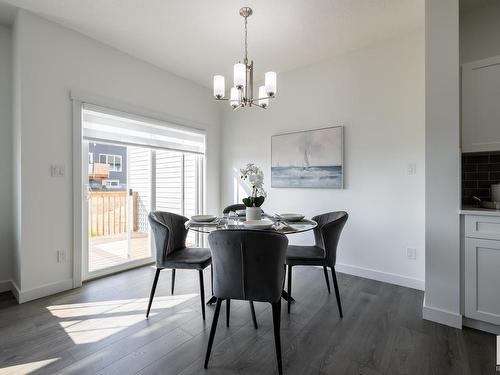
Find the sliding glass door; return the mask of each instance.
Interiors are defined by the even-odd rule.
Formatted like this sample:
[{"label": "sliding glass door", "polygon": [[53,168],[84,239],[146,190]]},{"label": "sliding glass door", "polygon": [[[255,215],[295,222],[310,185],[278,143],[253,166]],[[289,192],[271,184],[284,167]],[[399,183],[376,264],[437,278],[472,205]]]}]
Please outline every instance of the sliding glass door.
[{"label": "sliding glass door", "polygon": [[[87,218],[83,222],[86,238],[83,257],[83,279],[90,279],[153,262],[155,253],[148,220],[148,215],[153,209],[177,213],[188,217],[202,212],[203,194],[203,173],[204,157],[202,153],[187,152],[159,147],[155,144],[149,145],[124,142],[123,132],[107,130],[104,140],[96,137],[84,137],[83,143],[84,155],[88,155],[86,162],[86,213]],[[189,246],[198,246],[201,240],[200,236],[190,233],[187,241]],[[90,119],[96,124],[96,115],[92,112]],[[126,126],[126,119],[118,118]]]}]

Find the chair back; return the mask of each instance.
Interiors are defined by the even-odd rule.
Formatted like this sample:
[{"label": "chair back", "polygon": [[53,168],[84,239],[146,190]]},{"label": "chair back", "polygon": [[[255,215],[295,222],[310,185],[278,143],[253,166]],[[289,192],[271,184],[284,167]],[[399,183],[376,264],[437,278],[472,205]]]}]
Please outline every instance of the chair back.
[{"label": "chair back", "polygon": [[336,212],[330,212],[313,217],[312,220],[316,221],[319,225],[314,229],[315,245],[323,249],[324,249],[326,258],[333,267],[336,263],[337,247],[340,236],[344,226],[348,218],[348,214],[343,211],[338,211]]},{"label": "chair back", "polygon": [[284,283],[286,251],[288,243],[287,237],[279,233],[267,231],[232,229],[213,231],[208,237],[210,247],[212,254],[212,264],[214,272],[214,295],[218,298],[256,301],[273,303],[279,301]]},{"label": "chair back", "polygon": [[223,214],[227,214],[232,211],[234,212],[238,210],[242,210],[246,209],[246,206],[243,204],[233,204],[224,208],[223,213]]},{"label": "chair back", "polygon": [[188,231],[185,227],[185,222],[189,220],[183,216],[168,212],[158,211],[153,211],[149,213],[148,218],[153,233],[156,252],[156,259],[157,265],[160,265],[167,260],[168,255],[173,252],[185,248],[186,239]]}]

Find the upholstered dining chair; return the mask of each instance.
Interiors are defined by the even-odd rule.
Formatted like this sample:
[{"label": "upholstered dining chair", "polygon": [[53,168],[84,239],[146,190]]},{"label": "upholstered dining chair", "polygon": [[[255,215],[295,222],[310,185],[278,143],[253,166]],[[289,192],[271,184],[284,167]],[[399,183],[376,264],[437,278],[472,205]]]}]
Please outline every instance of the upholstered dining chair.
[{"label": "upholstered dining chair", "polygon": [[262,302],[267,302],[272,305],[275,345],[279,374],[282,374],[281,346],[280,339],[281,294],[285,276],[285,262],[288,240],[286,236],[276,232],[252,230],[229,229],[215,231],[209,234],[208,238],[213,259],[214,277],[214,294],[217,298],[216,307],[210,332],[204,366],[207,368],[214,339],[221,305],[223,300],[242,300]]},{"label": "upholstered dining chair", "polygon": [[340,317],[343,317],[340,295],[335,269],[338,242],[344,226],[348,218],[348,214],[342,211],[327,213],[313,217],[312,220],[316,221],[318,225],[314,230],[315,246],[305,246],[289,245],[287,249],[287,254],[286,261],[288,273],[287,285],[288,299],[288,313],[290,313],[292,276],[292,266],[323,266],[324,275],[329,293],[331,293],[327,267],[330,267],[336,296]]},{"label": "upholstered dining chair", "polygon": [[204,293],[203,270],[211,264],[211,254],[209,249],[205,248],[196,248],[186,247],[186,239],[188,231],[185,227],[186,217],[172,213],[159,211],[154,211],[149,214],[148,218],[153,233],[156,251],[156,272],[151,291],[146,317],[148,318],[160,273],[164,269],[172,269],[172,279],[171,292],[174,293],[175,273],[175,269],[189,269],[198,270],[199,276],[201,305],[203,321],[205,318],[205,308]]},{"label": "upholstered dining chair", "polygon": [[227,214],[231,212],[234,212],[238,210],[245,210],[246,208],[247,207],[243,204],[233,204],[224,208],[223,213],[223,214]]}]

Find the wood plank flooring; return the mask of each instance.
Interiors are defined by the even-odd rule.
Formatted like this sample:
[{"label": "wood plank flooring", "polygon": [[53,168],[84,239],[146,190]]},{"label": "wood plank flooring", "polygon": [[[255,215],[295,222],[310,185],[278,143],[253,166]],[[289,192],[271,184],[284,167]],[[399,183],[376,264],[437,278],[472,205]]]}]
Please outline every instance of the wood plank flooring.
[{"label": "wood plank flooring", "polygon": [[[175,295],[170,296],[170,271],[162,271],[150,319],[145,319],[147,300],[154,274],[154,267],[144,267],[87,283],[81,288],[21,305],[17,305],[10,294],[0,294],[0,374],[183,374],[225,375],[230,374],[277,374],[270,304],[255,303],[259,329],[254,330],[248,303],[232,300],[230,328],[225,327],[225,303],[222,308],[208,371],[202,368],[214,307],[207,307],[207,322],[202,322],[197,275],[195,271],[178,271]],[[496,336],[470,329],[457,330],[421,319],[423,292],[338,273],[345,318],[339,319],[335,296],[328,293],[321,269],[295,267],[292,293],[297,300],[288,316],[284,302],[282,306],[282,348],[285,374],[495,374]],[[206,295],[210,296],[210,271],[205,270]]]}]

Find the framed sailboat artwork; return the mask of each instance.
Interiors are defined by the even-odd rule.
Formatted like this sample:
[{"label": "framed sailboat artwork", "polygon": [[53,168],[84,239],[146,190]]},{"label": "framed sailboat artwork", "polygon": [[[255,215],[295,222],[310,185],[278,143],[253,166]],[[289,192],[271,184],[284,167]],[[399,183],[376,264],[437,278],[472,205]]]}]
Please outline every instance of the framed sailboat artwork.
[{"label": "framed sailboat artwork", "polygon": [[274,135],[271,138],[271,184],[273,188],[321,188],[342,189],[344,177],[343,160],[343,126],[338,126]]}]

